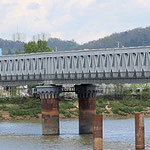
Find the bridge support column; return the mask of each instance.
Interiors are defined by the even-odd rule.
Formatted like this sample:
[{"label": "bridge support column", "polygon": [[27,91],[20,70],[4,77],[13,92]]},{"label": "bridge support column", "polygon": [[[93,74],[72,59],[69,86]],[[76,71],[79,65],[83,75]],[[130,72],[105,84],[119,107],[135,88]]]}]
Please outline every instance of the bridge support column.
[{"label": "bridge support column", "polygon": [[41,94],[40,95],[41,100],[42,114],[42,131],[43,135],[58,135],[59,133],[59,101],[58,97],[61,92],[62,87],[60,86],[55,86],[50,85],[46,86],[38,86],[37,89],[37,93]]},{"label": "bridge support column", "polygon": [[96,95],[98,91],[99,91],[97,86],[91,85],[76,85],[75,87],[75,91],[78,95],[79,103],[79,134],[89,134],[93,133],[93,118],[96,113]]},{"label": "bridge support column", "polygon": [[144,114],[140,113],[135,113],[135,138],[136,150],[144,150],[145,148],[145,142],[144,127]]},{"label": "bridge support column", "polygon": [[96,115],[94,116],[93,125],[93,150],[103,150],[103,115]]}]

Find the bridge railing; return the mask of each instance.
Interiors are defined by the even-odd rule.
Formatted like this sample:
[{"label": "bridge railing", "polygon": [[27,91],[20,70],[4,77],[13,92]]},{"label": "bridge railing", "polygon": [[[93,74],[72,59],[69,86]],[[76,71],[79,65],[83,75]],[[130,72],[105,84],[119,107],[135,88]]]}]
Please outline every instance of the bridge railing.
[{"label": "bridge railing", "polygon": [[92,72],[86,73],[68,73],[56,74],[58,73],[52,74],[40,74],[16,75],[7,75],[1,76],[0,74],[0,81],[6,82],[19,81],[37,81],[54,80],[63,80],[68,79],[66,80],[73,79],[80,79],[78,80],[85,79],[110,79],[108,80],[115,79],[137,79],[144,78],[149,79],[150,77],[150,71],[137,71],[131,72],[125,71],[127,72],[98,72],[90,73]]}]

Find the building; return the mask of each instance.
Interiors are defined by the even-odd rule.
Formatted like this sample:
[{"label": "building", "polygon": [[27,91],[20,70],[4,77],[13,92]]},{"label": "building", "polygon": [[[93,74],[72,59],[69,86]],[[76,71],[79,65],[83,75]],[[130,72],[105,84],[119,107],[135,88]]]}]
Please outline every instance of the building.
[{"label": "building", "polygon": [[34,35],[33,37],[33,41],[37,42],[37,41],[41,40],[44,41],[48,41],[48,39],[52,37],[51,36],[50,34],[41,33],[41,34]]},{"label": "building", "polygon": [[18,33],[14,33],[13,36],[13,41],[15,41],[26,42],[26,35],[23,33],[16,32]]}]

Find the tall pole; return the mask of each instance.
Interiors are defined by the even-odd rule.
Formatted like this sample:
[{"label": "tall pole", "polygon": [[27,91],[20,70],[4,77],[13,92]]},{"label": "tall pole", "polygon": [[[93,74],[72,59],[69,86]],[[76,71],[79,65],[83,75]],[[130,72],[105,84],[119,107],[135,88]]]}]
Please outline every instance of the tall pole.
[{"label": "tall pole", "polygon": [[144,127],[144,114],[140,113],[135,113],[135,144],[136,150],[141,150],[145,149],[145,142]]},{"label": "tall pole", "polygon": [[117,44],[118,44],[118,48],[120,48],[120,41],[118,41]]},{"label": "tall pole", "polygon": [[93,124],[93,150],[103,150],[103,115],[94,115]]}]

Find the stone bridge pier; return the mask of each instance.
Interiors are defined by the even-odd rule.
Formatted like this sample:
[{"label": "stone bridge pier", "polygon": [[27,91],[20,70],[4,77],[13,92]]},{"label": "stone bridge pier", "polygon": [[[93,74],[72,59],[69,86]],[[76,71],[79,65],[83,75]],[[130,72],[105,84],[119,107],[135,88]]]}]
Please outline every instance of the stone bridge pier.
[{"label": "stone bridge pier", "polygon": [[43,135],[58,135],[59,133],[59,99],[58,97],[61,92],[62,88],[61,86],[49,85],[45,86],[38,86],[37,88],[38,92],[40,95],[41,100],[42,116],[42,131]]},{"label": "stone bridge pier", "polygon": [[[42,125],[43,135],[58,135],[59,133],[59,95],[62,91],[62,86],[50,85],[47,85],[43,86],[38,86],[37,89],[37,93],[40,94],[42,111]],[[89,134],[93,133],[93,118],[96,113],[96,97],[99,90],[98,86],[96,86],[89,84],[84,84],[82,85],[75,85],[75,92],[77,93],[79,101],[79,134]]]},{"label": "stone bridge pier", "polygon": [[82,84],[84,85],[76,85],[75,88],[75,92],[77,93],[79,101],[79,134],[89,134],[93,133],[93,118],[96,113],[96,98],[97,94],[99,91],[99,87],[94,85]]}]

